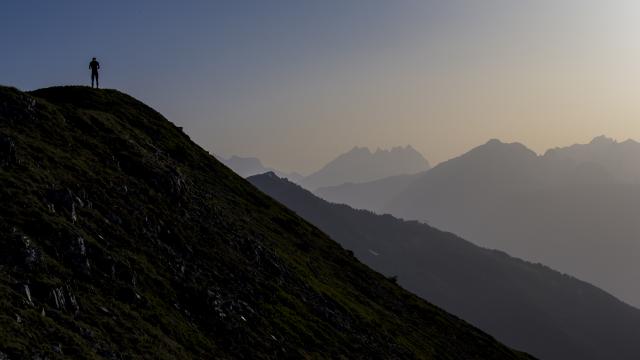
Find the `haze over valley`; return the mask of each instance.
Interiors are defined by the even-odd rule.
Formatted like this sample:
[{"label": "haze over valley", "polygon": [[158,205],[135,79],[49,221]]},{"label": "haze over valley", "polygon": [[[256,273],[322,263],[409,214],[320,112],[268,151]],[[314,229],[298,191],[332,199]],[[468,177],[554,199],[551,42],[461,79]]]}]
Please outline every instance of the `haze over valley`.
[{"label": "haze over valley", "polygon": [[451,231],[479,245],[501,250],[528,260],[542,263],[600,286],[631,304],[640,305],[640,287],[635,279],[640,270],[637,259],[640,254],[640,226],[636,215],[640,210],[640,187],[639,174],[640,144],[633,140],[619,142],[600,135],[589,143],[551,149],[540,157],[520,143],[509,144],[492,140],[419,175],[406,175],[360,184],[348,184],[318,189],[317,194],[330,201],[347,204],[381,213],[388,213],[407,219],[416,219],[445,230]]}]

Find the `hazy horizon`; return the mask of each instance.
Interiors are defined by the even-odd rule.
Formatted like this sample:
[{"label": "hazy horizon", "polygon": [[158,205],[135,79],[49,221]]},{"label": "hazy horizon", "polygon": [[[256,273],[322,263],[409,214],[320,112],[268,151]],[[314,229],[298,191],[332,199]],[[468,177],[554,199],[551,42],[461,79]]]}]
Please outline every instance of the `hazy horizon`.
[{"label": "hazy horizon", "polygon": [[54,85],[89,84],[88,61],[95,55],[102,64],[101,85],[130,93],[161,111],[207,149],[222,156],[257,156],[266,164],[283,171],[311,172],[356,145],[372,148],[411,144],[434,165],[493,138],[522,143],[538,153],[553,147],[587,142],[601,133],[619,140],[640,139],[640,104],[635,97],[640,91],[640,48],[635,44],[640,33],[640,5],[631,1],[604,2],[592,1],[488,1],[363,2],[229,1],[218,2],[116,1],[98,6],[90,1],[69,1],[62,3],[23,0],[6,2],[0,15],[0,32],[8,49],[0,59],[0,83],[28,90]]},{"label": "hazy horizon", "polygon": [[[374,153],[379,150],[388,152],[393,148],[411,146],[422,155],[431,163],[431,167],[434,167],[465,154],[466,153],[479,146],[483,145],[492,140],[497,140],[503,143],[517,143],[522,145],[533,152],[538,156],[543,156],[547,151],[559,148],[569,147],[573,145],[581,145],[588,144],[596,138],[603,137],[613,141],[619,143],[629,140],[637,142],[639,141],[633,138],[617,139],[604,134],[590,136],[587,140],[564,144],[558,144],[546,148],[534,149],[527,144],[519,141],[508,141],[498,138],[489,138],[485,141],[480,142],[465,149],[461,149],[460,153],[451,154],[451,157],[445,158],[437,162],[432,162],[429,156],[419,151],[414,145],[410,144],[385,147],[371,147],[356,145],[348,147],[343,150],[336,150],[335,155],[329,155],[325,162],[320,162],[318,168],[313,168],[307,172],[298,171],[295,169],[288,169],[284,170],[274,167],[278,171],[297,173],[304,176],[307,176],[317,171],[339,156],[347,153],[351,151],[355,148],[365,148]],[[267,167],[271,167],[270,163],[262,158],[257,154],[248,154],[244,155],[232,154],[221,154],[217,153],[214,155],[220,159],[227,160],[232,157],[247,158],[255,158],[261,161],[262,165]]]}]

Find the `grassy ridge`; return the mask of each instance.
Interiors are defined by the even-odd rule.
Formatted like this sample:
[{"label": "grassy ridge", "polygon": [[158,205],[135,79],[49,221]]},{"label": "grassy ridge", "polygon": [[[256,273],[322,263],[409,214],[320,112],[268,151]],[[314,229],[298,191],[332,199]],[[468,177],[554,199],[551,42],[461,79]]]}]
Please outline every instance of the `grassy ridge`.
[{"label": "grassy ridge", "polygon": [[244,181],[191,141],[182,131],[149,107],[128,96],[113,90],[94,90],[82,87],[61,87],[25,93],[0,87],[0,245],[4,249],[0,257],[0,351],[13,359],[36,355],[58,358],[301,358],[381,358],[490,359],[524,358],[477,329],[410,294],[368,268],[318,230]]}]

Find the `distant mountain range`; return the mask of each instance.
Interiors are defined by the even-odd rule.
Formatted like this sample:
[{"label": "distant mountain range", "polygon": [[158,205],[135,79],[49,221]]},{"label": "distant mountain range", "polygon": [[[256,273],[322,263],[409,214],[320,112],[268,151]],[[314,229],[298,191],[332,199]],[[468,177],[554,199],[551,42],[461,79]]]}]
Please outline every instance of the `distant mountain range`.
[{"label": "distant mountain range", "polygon": [[392,176],[403,176],[417,173],[430,169],[429,162],[418,152],[410,146],[404,147],[395,147],[389,150],[376,149],[375,153],[364,147],[355,147],[346,153],[340,155],[317,171],[306,177],[298,173],[288,173],[264,166],[259,158],[233,156],[227,159],[219,158],[219,160],[243,177],[247,177],[268,172],[273,172],[279,176],[300,184],[309,189],[315,189],[320,187],[350,183],[359,183],[372,181]]},{"label": "distant mountain range", "polygon": [[317,189],[313,192],[325,200],[332,202],[347,204],[357,209],[367,209],[372,211],[381,212],[390,201],[424,173],[413,174],[397,175],[373,181],[361,183],[348,183],[335,186],[323,187]]},{"label": "distant mountain range", "polygon": [[239,175],[245,178],[251,176],[268,172],[275,172],[278,176],[286,178],[294,182],[300,181],[304,176],[296,172],[288,173],[277,170],[263,165],[260,159],[253,157],[240,157],[234,155],[227,159],[223,158],[218,158],[221,162],[230,168]]},{"label": "distant mountain range", "polygon": [[[640,143],[630,139],[620,143],[610,138],[603,136],[595,137],[589,144],[578,144],[563,148],[550,149],[545,153],[543,158],[554,161],[563,167],[578,168],[577,175],[583,177],[579,170],[590,169],[593,176],[599,175],[602,179],[597,179],[598,182],[608,182],[634,184],[640,183]],[[595,180],[587,178],[591,183]]]},{"label": "distant mountain range", "polygon": [[430,170],[403,182],[390,179],[355,185],[347,185],[318,191],[324,198],[410,219],[425,221],[440,228],[452,231],[483,246],[500,249],[520,257],[541,262],[594,283],[630,303],[640,306],[640,284],[636,279],[640,269],[640,224],[638,217],[640,205],[640,144],[630,139],[620,143],[605,137],[598,137],[589,143],[550,150],[540,157],[519,143],[507,144],[494,139],[461,156],[442,163]]},{"label": "distant mountain range", "polygon": [[333,160],[316,172],[311,174],[300,181],[301,185],[306,188],[312,190],[322,187],[340,185],[346,183],[358,183],[376,180],[391,176],[418,173],[430,169],[430,163],[410,145],[405,147],[395,147],[389,150],[378,150],[371,152],[368,148],[356,147]]},{"label": "distant mountain range", "polygon": [[[538,264],[529,263],[509,256],[503,252],[481,248],[456,236],[414,221],[402,221],[387,215],[379,215],[324,201],[298,186],[271,173],[248,178],[253,184],[318,227],[355,254],[361,261],[388,276],[397,276],[399,284],[428,300],[469,321],[508,345],[528,352],[543,359],[636,359],[640,353],[640,311],[620,301],[596,287]],[[519,144],[508,145],[493,142],[475,151],[469,158],[482,157],[512,164],[522,161],[528,161],[536,158]],[[527,173],[506,167],[497,179],[504,179],[503,185],[516,181],[520,182]],[[485,162],[475,171],[490,174],[500,172],[490,162]],[[504,147],[510,150],[505,153],[500,151]]]}]

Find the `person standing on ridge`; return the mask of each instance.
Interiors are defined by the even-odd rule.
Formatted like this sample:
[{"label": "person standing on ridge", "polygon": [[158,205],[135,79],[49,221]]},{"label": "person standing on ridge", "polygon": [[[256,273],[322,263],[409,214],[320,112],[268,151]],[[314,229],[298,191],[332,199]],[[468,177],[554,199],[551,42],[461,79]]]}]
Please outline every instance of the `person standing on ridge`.
[{"label": "person standing on ridge", "polygon": [[98,70],[100,69],[100,65],[98,61],[97,61],[95,57],[93,57],[93,58],[89,65],[89,69],[91,69],[91,86],[93,89],[94,85],[94,81],[95,79],[96,88],[99,88],[99,79]]}]

